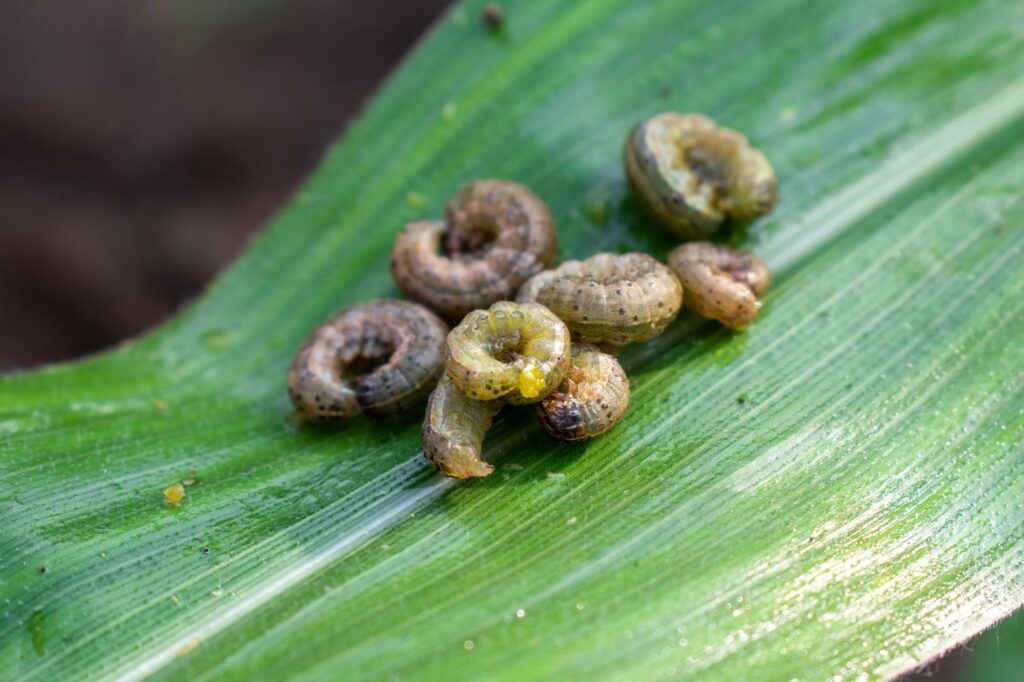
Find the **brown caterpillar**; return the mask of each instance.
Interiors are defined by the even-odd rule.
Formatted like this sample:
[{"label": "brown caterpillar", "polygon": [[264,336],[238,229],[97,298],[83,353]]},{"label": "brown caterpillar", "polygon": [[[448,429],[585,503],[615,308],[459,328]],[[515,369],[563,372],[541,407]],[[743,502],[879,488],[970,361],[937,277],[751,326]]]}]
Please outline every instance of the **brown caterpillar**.
[{"label": "brown caterpillar", "polygon": [[436,384],[444,368],[443,351],[448,328],[437,316],[419,304],[404,301],[383,299],[360,304],[339,312],[311,331],[292,363],[288,376],[289,395],[296,409],[303,415],[324,419],[344,419],[364,411],[372,415],[386,415],[401,412],[421,403]]},{"label": "brown caterpillar", "polygon": [[524,186],[504,180],[482,180],[468,184],[448,203],[445,221],[422,221],[408,224],[396,239],[391,258],[391,272],[397,285],[405,295],[428,306],[447,319],[460,319],[471,310],[483,308],[498,300],[510,299],[526,280],[552,263],[557,255],[557,240],[553,221],[545,204]]},{"label": "brown caterpillar", "polygon": [[561,385],[537,406],[536,410],[542,425],[548,433],[556,438],[567,441],[578,441],[588,439],[605,433],[617,424],[624,414],[629,404],[630,390],[628,378],[617,359],[588,344],[574,344],[572,351],[571,367]]},{"label": "brown caterpillar", "polygon": [[768,213],[774,206],[778,193],[778,182],[772,167],[764,155],[750,145],[744,136],[735,131],[717,126],[710,118],[696,114],[682,115],[667,111],[652,117],[636,126],[627,138],[624,156],[627,176],[645,211],[656,221],[682,238],[702,238],[712,235],[727,218],[746,220]]},{"label": "brown caterpillar", "polygon": [[560,384],[570,364],[570,332],[564,323],[544,306],[534,303],[519,304],[500,300],[487,310],[474,311],[449,333],[446,348],[446,369],[454,383],[473,400],[490,400],[501,398],[512,404],[526,404],[542,400]]},{"label": "brown caterpillar", "polygon": [[761,305],[760,298],[768,288],[770,281],[770,272],[762,260],[750,252],[707,242],[691,242],[679,246],[669,254],[668,263],[679,278],[685,291],[685,305],[703,316],[715,319],[733,329],[740,329],[748,325],[756,315]]},{"label": "brown caterpillar", "polygon": [[567,324],[580,342],[606,345],[613,350],[629,343],[645,341],[661,334],[677,315],[682,303],[683,291],[679,281],[669,268],[647,254],[631,253],[620,255],[600,253],[583,261],[567,261],[555,269],[541,273],[528,280],[516,297],[519,302],[535,301],[547,307]]},{"label": "brown caterpillar", "polygon": [[480,401],[469,398],[444,374],[429,398],[422,433],[422,444],[424,455],[443,475],[461,479],[486,476],[493,472],[493,466],[481,459],[482,443],[494,417],[502,407],[501,401]]}]

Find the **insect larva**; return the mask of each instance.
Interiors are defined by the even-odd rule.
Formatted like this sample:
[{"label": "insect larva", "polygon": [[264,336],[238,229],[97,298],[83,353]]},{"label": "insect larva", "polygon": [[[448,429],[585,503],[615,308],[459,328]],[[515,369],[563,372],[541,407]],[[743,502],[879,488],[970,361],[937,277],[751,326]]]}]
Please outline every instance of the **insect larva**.
[{"label": "insect larva", "polygon": [[571,367],[561,385],[537,406],[537,412],[542,424],[550,435],[565,441],[579,441],[605,433],[617,424],[627,409],[630,396],[628,377],[615,357],[599,351],[596,347],[585,344],[574,344],[572,351]]},{"label": "insect larva", "polygon": [[770,272],[762,260],[750,252],[707,242],[691,242],[679,246],[669,254],[668,263],[681,281],[685,291],[684,304],[702,316],[715,319],[733,329],[741,329],[751,322],[761,306],[760,297],[768,288],[770,281]]},{"label": "insect larva", "polygon": [[527,281],[516,299],[521,302],[535,301],[547,307],[568,325],[579,341],[614,347],[648,340],[662,333],[678,314],[682,302],[683,292],[679,281],[669,268],[647,254],[637,253],[622,254],[600,253],[583,261],[567,261],[555,269],[541,273]]},{"label": "insect larva", "polygon": [[745,137],[738,132],[717,126],[710,118],[696,114],[683,115],[667,112],[652,117],[639,124],[627,138],[624,157],[627,176],[645,211],[655,220],[674,233],[685,238],[700,238],[712,235],[727,218],[746,220],[768,213],[777,199],[778,183],[772,166],[760,151],[750,146]]},{"label": "insect larva", "polygon": [[397,237],[392,254],[391,269],[394,280],[405,295],[427,305],[447,319],[459,319],[472,310],[486,307],[496,301],[511,298],[526,280],[553,262],[557,252],[557,240],[553,221],[545,204],[524,186],[504,180],[482,180],[467,185],[448,204],[445,221],[410,222]]},{"label": "insect larva", "polygon": [[443,352],[447,328],[439,318],[421,305],[405,301],[383,299],[360,304],[339,312],[311,332],[293,361],[288,377],[289,394],[296,409],[306,416],[328,419],[347,418],[364,411],[372,415],[386,415],[401,412],[422,402],[435,385],[443,371]]},{"label": "insect larva", "polygon": [[446,368],[454,383],[473,400],[489,400],[501,398],[510,403],[521,404],[537,402],[545,397],[559,385],[570,364],[570,333],[566,325],[544,306],[534,303],[519,304],[501,300],[486,310],[473,311],[449,333],[446,348]]},{"label": "insect larva", "polygon": [[501,401],[480,401],[469,398],[444,374],[429,398],[422,433],[422,444],[424,455],[443,475],[461,479],[486,476],[493,472],[493,466],[481,459],[482,443],[494,417],[502,407]]}]

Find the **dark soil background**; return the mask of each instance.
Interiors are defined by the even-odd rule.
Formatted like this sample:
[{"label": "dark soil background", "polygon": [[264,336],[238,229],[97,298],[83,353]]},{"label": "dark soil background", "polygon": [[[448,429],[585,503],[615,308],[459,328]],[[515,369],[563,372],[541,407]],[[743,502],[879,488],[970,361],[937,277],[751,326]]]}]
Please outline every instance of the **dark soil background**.
[{"label": "dark soil background", "polygon": [[[283,204],[378,85],[445,6],[444,0],[223,0],[90,0],[83,2],[0,0],[0,372],[63,360],[107,348],[160,322],[189,300],[242,249],[246,241]],[[955,680],[966,655],[962,648],[906,680]]]},{"label": "dark soil background", "polygon": [[84,2],[0,0],[0,371],[68,359],[111,346],[160,322],[192,297],[241,250],[247,240],[283,204],[378,85],[445,6],[444,0],[221,0],[88,0]]}]

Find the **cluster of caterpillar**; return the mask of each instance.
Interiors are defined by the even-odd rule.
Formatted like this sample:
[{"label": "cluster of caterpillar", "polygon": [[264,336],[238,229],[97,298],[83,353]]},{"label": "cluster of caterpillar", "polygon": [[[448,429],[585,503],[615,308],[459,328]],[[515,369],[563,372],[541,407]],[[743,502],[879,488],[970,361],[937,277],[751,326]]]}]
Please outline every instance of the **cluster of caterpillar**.
[{"label": "cluster of caterpillar", "polygon": [[[755,318],[770,279],[767,267],[752,253],[705,241],[686,242],[670,253],[667,265],[644,253],[600,253],[581,261],[571,259],[552,269],[558,248],[554,222],[546,204],[526,187],[506,180],[480,180],[463,187],[447,205],[444,220],[411,222],[398,234],[389,262],[394,282],[411,301],[377,300],[343,310],[312,331],[293,362],[288,377],[289,394],[300,415],[321,419],[347,418],[360,413],[387,415],[405,411],[428,400],[421,436],[424,454],[442,474],[457,478],[482,477],[494,470],[482,457],[484,436],[503,405],[533,405],[544,429],[559,440],[580,441],[605,433],[620,421],[629,405],[630,383],[615,355],[626,344],[645,342],[663,333],[685,306],[732,329],[743,329]],[[707,238],[729,220],[748,220],[771,211],[779,187],[771,164],[743,136],[700,115],[663,113],[641,122],[627,137],[624,158],[626,175],[645,212],[656,222],[682,238]],[[449,331],[443,319],[458,323]]]}]

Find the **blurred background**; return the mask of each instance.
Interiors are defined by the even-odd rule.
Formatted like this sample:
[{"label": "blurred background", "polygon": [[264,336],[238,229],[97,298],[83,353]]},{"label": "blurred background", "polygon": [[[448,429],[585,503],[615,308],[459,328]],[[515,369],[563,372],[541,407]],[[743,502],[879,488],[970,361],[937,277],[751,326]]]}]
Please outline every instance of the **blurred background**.
[{"label": "blurred background", "polygon": [[[0,0],[0,371],[30,367],[98,351],[157,324],[197,294],[298,187],[332,141],[445,6],[444,0],[95,0],[72,2]],[[1019,616],[910,676],[906,680],[1024,680],[1024,617]]]},{"label": "blurred background", "polygon": [[155,325],[197,294],[291,194],[377,86],[445,6],[444,0],[219,0],[90,0],[83,2],[0,0],[0,331],[0,371],[67,359],[103,349]]}]

